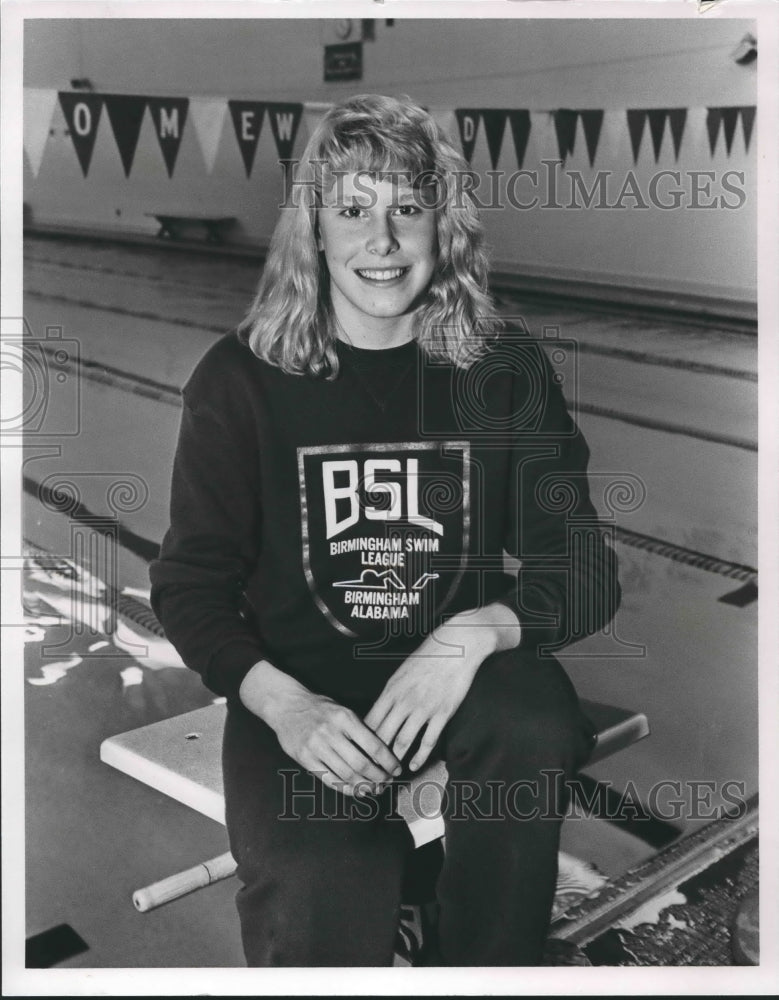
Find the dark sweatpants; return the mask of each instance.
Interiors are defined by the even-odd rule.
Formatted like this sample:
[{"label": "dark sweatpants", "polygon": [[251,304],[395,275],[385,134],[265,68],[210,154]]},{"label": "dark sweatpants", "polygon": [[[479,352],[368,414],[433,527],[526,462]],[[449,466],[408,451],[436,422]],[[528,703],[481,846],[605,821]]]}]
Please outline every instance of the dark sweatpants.
[{"label": "dark sweatpants", "polygon": [[[435,890],[440,909],[438,939],[441,965],[527,966],[540,964],[554,896],[561,817],[566,805],[565,781],[584,763],[593,745],[592,726],[580,710],[574,687],[557,661],[517,649],[491,655],[482,665],[464,701],[445,729],[436,754],[445,759],[450,777],[445,798],[445,861]],[[332,790],[304,771],[282,751],[272,730],[241,707],[231,707],[226,725],[223,754],[227,827],[241,885],[237,898],[245,955],[250,966],[383,966],[392,964],[405,862],[414,846],[405,823],[393,813],[393,789],[362,803]]]}]

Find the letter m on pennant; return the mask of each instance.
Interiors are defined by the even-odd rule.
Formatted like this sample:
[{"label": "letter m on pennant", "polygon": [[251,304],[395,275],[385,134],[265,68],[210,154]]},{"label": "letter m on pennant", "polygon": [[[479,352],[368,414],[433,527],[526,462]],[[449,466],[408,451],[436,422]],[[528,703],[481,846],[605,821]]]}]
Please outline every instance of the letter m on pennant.
[{"label": "letter m on pennant", "polygon": [[157,137],[169,177],[172,177],[187,117],[189,102],[188,98],[149,98],[147,102],[151,113]]}]

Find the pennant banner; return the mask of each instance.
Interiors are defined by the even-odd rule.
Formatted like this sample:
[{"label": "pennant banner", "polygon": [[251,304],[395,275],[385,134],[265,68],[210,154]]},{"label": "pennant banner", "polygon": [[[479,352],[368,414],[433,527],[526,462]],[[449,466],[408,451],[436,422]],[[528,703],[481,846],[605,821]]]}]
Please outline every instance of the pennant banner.
[{"label": "pennant banner", "polygon": [[584,132],[589,161],[591,167],[593,166],[598,147],[604,116],[604,110],[582,110],[577,112],[581,120]]},{"label": "pennant banner", "polygon": [[737,122],[740,112],[740,108],[736,107],[723,107],[721,110],[721,118],[725,139],[727,155],[730,155]]},{"label": "pennant banner", "polygon": [[493,170],[496,169],[500,156],[508,112],[504,110],[483,110],[481,115]]},{"label": "pennant banner", "polygon": [[756,114],[756,106],[746,106],[741,108],[741,115],[743,132],[745,145],[745,148],[748,152]]},{"label": "pennant banner", "polygon": [[667,115],[666,109],[651,109],[646,112],[648,120],[655,162],[659,160]]},{"label": "pennant banner", "polygon": [[[455,109],[455,115],[458,123],[463,153],[466,159],[471,162],[480,124],[482,121],[493,170],[497,167],[501,155],[506,123],[510,123],[517,164],[522,167],[526,153],[531,127],[531,112],[526,109]],[[549,113],[555,132],[558,157],[564,161],[574,153],[578,120],[582,122],[589,161],[592,167],[596,155],[604,116],[603,110],[581,110],[559,109]]]},{"label": "pennant banner", "polygon": [[519,169],[522,169],[531,129],[531,120],[529,110],[508,111],[508,116],[514,144],[516,158]]},{"label": "pennant banner", "polygon": [[749,150],[756,114],[756,106],[724,106],[722,107],[708,107],[707,112],[706,124],[709,141],[710,154],[714,155],[720,132],[724,135],[725,146],[727,155],[731,154],[732,147],[739,118],[741,119],[745,150]]},{"label": "pennant banner", "polygon": [[189,102],[189,112],[200,147],[208,175],[212,172],[222,132],[224,120],[227,110],[227,103],[224,99],[191,98]]},{"label": "pennant banner", "polygon": [[642,139],[647,119],[647,112],[641,110],[627,109],[627,120],[633,156],[634,164],[637,163]]},{"label": "pennant banner", "polygon": [[105,107],[119,152],[126,177],[129,177],[133,162],[147,101],[146,97],[141,97],[129,95],[104,95]]},{"label": "pennant banner", "polygon": [[[483,120],[491,161],[494,170],[501,154],[506,120],[510,121],[518,166],[522,167],[525,156],[532,114],[538,118],[540,113],[520,110],[464,108],[455,110],[464,157],[471,163],[480,124]],[[670,133],[675,161],[678,159],[688,118],[688,108],[653,108],[649,109],[626,109],[627,127],[634,163],[638,162],[648,121],[654,161],[659,161],[666,132]],[[581,120],[590,167],[594,166],[605,115],[603,109],[576,109],[560,108],[548,112],[558,157],[564,162],[574,154],[578,124]],[[755,106],[708,108],[707,125],[710,152],[713,156],[719,133],[723,132],[727,155],[731,153],[739,118],[742,123],[745,147],[748,151],[755,118]]]},{"label": "pennant banner", "polygon": [[559,156],[564,162],[568,156],[574,153],[577,118],[577,112],[565,109],[561,109],[552,113],[557,137]]},{"label": "pennant banner", "polygon": [[432,106],[429,110],[431,115],[438,126],[446,135],[450,141],[454,141],[457,131],[456,119],[452,108],[444,108]]},{"label": "pennant banner", "polygon": [[675,160],[678,160],[679,153],[684,132],[687,120],[687,109],[683,108],[677,108],[673,109],[669,109],[668,114],[669,125],[673,143]]},{"label": "pennant banner", "polygon": [[330,106],[323,103],[315,103],[304,105],[303,114],[303,120],[308,138],[310,138],[316,128],[319,124],[326,113]]},{"label": "pennant banner", "polygon": [[103,105],[103,97],[99,95],[68,92],[60,92],[58,97],[84,178],[88,173]]},{"label": "pennant banner", "polygon": [[536,164],[545,160],[551,161],[559,158],[559,151],[552,112],[529,110],[530,132],[525,160],[529,159]]},{"label": "pennant banner", "polygon": [[38,174],[57,99],[57,94],[56,90],[28,88],[24,90],[23,123],[23,148],[26,153],[34,176]]},{"label": "pennant banner", "polygon": [[[302,121],[310,134],[330,105],[322,103],[270,102],[201,97],[162,97],[24,89],[24,149],[34,176],[38,175],[50,130],[54,107],[59,101],[83,176],[88,174],[104,105],[126,177],[130,176],[147,106],[169,179],[173,177],[185,127],[191,118],[207,173],[213,171],[228,108],[247,178],[251,175],[266,114],[279,159],[285,166],[289,165]],[[516,161],[521,170],[531,144],[533,160],[558,157],[564,162],[575,153],[579,121],[590,166],[594,166],[600,144],[604,146],[607,161],[627,154],[620,144],[628,141],[634,164],[639,161],[647,125],[655,164],[671,142],[676,162],[687,131],[692,149],[707,145],[712,157],[722,134],[725,154],[731,157],[740,119],[745,151],[749,151],[756,119],[755,105],[682,108],[579,109],[561,108],[551,111],[497,108],[436,108],[432,113],[441,127],[451,134],[456,122],[464,158],[472,161],[482,122],[491,166],[495,170],[503,154],[507,121],[510,127]],[[608,138],[601,142],[606,117]]]},{"label": "pennant banner", "polygon": [[481,111],[470,109],[456,109],[455,114],[459,128],[464,157],[470,163],[472,158],[481,117]]},{"label": "pennant banner", "polygon": [[172,177],[189,107],[189,98],[148,98],[148,104],[157,137],[169,177]]},{"label": "pennant banner", "polygon": [[709,141],[709,146],[712,156],[715,149],[721,122],[721,110],[718,108],[709,108],[707,114],[706,124]]},{"label": "pennant banner", "polygon": [[266,103],[253,101],[229,100],[228,104],[232,118],[235,132],[239,147],[246,171],[246,177],[250,177],[262,126]]},{"label": "pennant banner", "polygon": [[288,161],[291,155],[303,111],[303,105],[298,103],[276,103],[267,105],[267,111],[279,158],[283,161]]},{"label": "pennant banner", "polygon": [[756,106],[724,106],[720,107],[708,107],[707,112],[707,128],[710,152],[713,156],[721,130],[724,136],[726,152],[730,155],[739,117],[741,119],[745,150],[749,150],[756,114]]}]

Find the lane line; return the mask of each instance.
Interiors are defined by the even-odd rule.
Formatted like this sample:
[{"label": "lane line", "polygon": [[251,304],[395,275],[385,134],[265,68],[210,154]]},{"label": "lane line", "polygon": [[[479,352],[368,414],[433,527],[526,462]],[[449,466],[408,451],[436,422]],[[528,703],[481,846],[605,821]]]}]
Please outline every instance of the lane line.
[{"label": "lane line", "polygon": [[[727,366],[617,347],[593,344],[577,341],[577,348],[580,353],[613,358],[639,364],[644,364],[702,374],[708,374],[757,383],[758,377],[756,372]],[[85,268],[80,265],[67,262],[50,262],[44,259],[31,258],[36,262],[51,263],[56,266],[78,270],[85,270],[123,277],[134,277],[147,281],[158,282],[189,289],[197,288],[204,299],[219,301],[227,292],[250,296],[253,289],[233,286],[222,286],[216,293],[204,288],[202,282],[186,281],[158,275],[148,275],[138,272],[123,272],[113,268],[92,266]],[[25,294],[40,300],[58,301],[93,310],[102,310],[160,322],[181,323],[181,319],[168,317],[161,314],[124,308],[60,294],[49,293],[33,288],[27,288]],[[225,332],[223,327],[185,322],[184,324],[219,333]]]},{"label": "lane line", "polygon": [[[63,370],[76,371],[89,380],[169,403],[180,403],[180,390],[173,386],[124,371],[108,364],[79,359],[59,366]],[[678,425],[586,403],[581,403],[571,408],[578,413],[584,413],[629,424],[647,429],[676,434],[753,452],[758,450],[757,443],[745,438],[717,433],[684,425]],[[198,325],[182,321],[176,321],[181,325],[193,328]],[[40,347],[46,351],[51,350],[42,342]],[[201,325],[199,329],[214,329]],[[221,333],[226,332],[220,328]]]},{"label": "lane line", "polygon": [[754,452],[758,451],[758,443],[749,439],[736,436],[726,435],[684,425],[679,425],[647,417],[643,417],[592,404],[580,403],[571,408],[578,413],[585,413],[653,430],[685,436]]},{"label": "lane line", "polygon": [[[702,571],[750,583],[756,583],[759,572],[753,567],[725,560],[652,536],[616,526],[614,530],[615,541],[698,569]],[[29,476],[23,476],[23,488],[27,494],[38,497],[45,506],[56,512],[65,513],[77,520],[83,520],[100,528],[94,512],[65,492],[43,487]],[[133,553],[148,562],[158,557],[159,544],[126,528],[117,520],[117,536],[121,544]],[[112,533],[106,527],[105,534]]]},{"label": "lane line", "polygon": [[[25,254],[24,261],[51,267],[82,272],[100,274],[125,278],[138,278],[145,282],[164,284],[169,284],[176,287],[191,288],[196,288],[208,295],[212,294],[208,289],[204,289],[202,281],[191,280],[173,277],[169,273],[157,274],[116,268],[105,265],[87,264]],[[251,295],[254,288],[232,285],[220,285],[219,292],[233,292],[244,295]],[[217,293],[213,293],[213,297],[217,298]]]},{"label": "lane line", "polygon": [[99,311],[178,326],[203,330],[223,335],[229,329],[228,325],[203,323],[184,318],[164,316],[154,312],[126,308],[121,306],[100,304],[93,301],[65,295],[41,292],[33,289],[25,291],[26,296],[41,301],[46,301],[77,306],[84,309],[95,311]]},{"label": "lane line", "polygon": [[728,561],[651,536],[628,529],[615,526],[615,540],[627,546],[644,550],[679,563],[692,566],[707,572],[750,583],[757,582],[758,570],[752,567]]},{"label": "lane line", "polygon": [[756,372],[686,359],[670,357],[627,349],[586,343],[577,341],[577,350],[581,353],[615,358],[641,364],[645,364],[703,374],[719,375],[725,377],[757,383],[759,378]]},{"label": "lane line", "polygon": [[[64,363],[57,362],[57,370],[73,374],[86,380],[173,405],[181,406],[181,391],[174,386],[128,372],[105,363],[82,359],[70,359]],[[58,348],[42,341],[39,348],[45,353],[53,356]]]},{"label": "lane line", "polygon": [[36,497],[50,512],[64,514],[76,521],[86,522],[97,532],[110,538],[115,536],[123,547],[146,562],[150,562],[158,557],[160,545],[128,528],[117,517],[112,517],[110,523],[101,523],[101,519],[91,510],[65,490],[53,489],[39,483],[31,477],[23,476],[23,490],[27,495]]}]

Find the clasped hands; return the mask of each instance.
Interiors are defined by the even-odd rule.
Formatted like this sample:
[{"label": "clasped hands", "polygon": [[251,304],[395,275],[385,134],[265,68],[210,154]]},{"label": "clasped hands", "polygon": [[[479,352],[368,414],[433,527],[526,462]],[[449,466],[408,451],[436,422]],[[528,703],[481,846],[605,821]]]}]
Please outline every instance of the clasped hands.
[{"label": "clasped hands", "polygon": [[408,766],[414,772],[424,765],[445,727],[464,700],[483,660],[493,652],[517,646],[521,631],[515,614],[505,605],[495,604],[453,617],[430,634],[396,670],[363,720],[348,708],[323,695],[316,694],[264,660],[254,666],[243,681],[239,695],[245,706],[265,721],[275,731],[282,749],[297,763],[332,788],[355,797],[380,793],[402,770],[402,762],[413,742],[422,735]]}]

